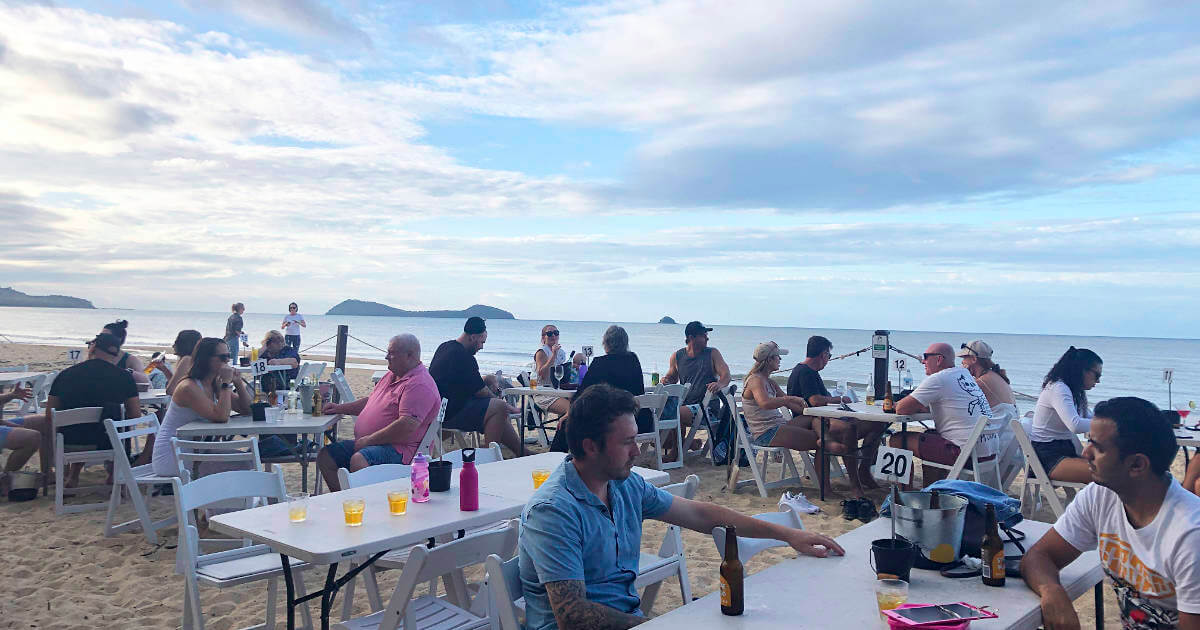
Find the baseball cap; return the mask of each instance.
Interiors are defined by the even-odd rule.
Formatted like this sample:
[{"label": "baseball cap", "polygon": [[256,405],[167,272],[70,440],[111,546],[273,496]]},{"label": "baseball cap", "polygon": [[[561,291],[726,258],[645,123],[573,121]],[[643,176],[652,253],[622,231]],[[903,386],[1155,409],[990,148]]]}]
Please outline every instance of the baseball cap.
[{"label": "baseball cap", "polygon": [[702,334],[713,330],[713,328],[706,327],[699,321],[692,321],[687,324],[685,328],[685,337],[689,337]]},{"label": "baseball cap", "polygon": [[789,354],[789,350],[780,348],[776,342],[768,341],[757,345],[753,354],[754,361],[763,361],[775,355],[783,356]]},{"label": "baseball cap", "polygon": [[94,345],[97,349],[110,354],[119,354],[121,346],[120,340],[117,336],[110,333],[102,333],[97,335],[94,339],[88,342],[88,345]]},{"label": "baseball cap", "polygon": [[467,319],[463,329],[466,334],[480,334],[486,331],[485,319],[477,316],[473,316]]},{"label": "baseball cap", "polygon": [[993,352],[992,348],[982,340],[975,340],[968,343],[961,344],[955,356],[958,357],[972,357],[986,359],[991,359]]}]

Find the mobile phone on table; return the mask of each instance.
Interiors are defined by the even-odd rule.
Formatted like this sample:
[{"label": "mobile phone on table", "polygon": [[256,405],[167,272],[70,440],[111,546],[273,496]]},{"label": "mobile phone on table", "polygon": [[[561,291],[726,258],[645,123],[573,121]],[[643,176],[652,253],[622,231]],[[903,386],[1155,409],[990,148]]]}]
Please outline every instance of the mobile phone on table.
[{"label": "mobile phone on table", "polygon": [[901,626],[919,626],[932,623],[943,623],[949,621],[962,621],[997,618],[997,615],[989,611],[969,605],[964,602],[957,603],[924,605],[883,611],[885,615],[900,622]]}]

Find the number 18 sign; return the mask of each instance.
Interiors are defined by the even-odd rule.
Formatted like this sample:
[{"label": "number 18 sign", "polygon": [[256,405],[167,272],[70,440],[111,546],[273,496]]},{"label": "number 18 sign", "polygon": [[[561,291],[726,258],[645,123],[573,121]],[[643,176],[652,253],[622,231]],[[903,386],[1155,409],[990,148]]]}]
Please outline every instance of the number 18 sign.
[{"label": "number 18 sign", "polygon": [[910,482],[912,470],[913,452],[909,450],[881,446],[878,452],[876,462],[872,469],[874,477],[881,480],[896,483],[906,484]]}]

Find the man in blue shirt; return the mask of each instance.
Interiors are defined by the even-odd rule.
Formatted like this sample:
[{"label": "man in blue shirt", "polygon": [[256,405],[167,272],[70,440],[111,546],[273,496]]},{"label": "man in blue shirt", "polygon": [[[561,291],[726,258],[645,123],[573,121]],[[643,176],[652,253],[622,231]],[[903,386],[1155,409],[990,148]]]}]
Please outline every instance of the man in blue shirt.
[{"label": "man in blue shirt", "polygon": [[519,567],[526,604],[527,627],[533,630],[564,628],[614,629],[631,627],[645,621],[639,609],[640,599],[634,585],[637,576],[643,518],[652,518],[707,534],[716,526],[734,525],[741,536],[778,539],[807,555],[823,557],[831,553],[841,556],[844,552],[836,542],[826,536],[756,520],[718,505],[676,497],[631,473],[634,458],[638,455],[636,417],[637,405],[629,392],[598,384],[585,391],[571,404],[568,443],[571,454],[532,497],[523,515],[519,547]]}]

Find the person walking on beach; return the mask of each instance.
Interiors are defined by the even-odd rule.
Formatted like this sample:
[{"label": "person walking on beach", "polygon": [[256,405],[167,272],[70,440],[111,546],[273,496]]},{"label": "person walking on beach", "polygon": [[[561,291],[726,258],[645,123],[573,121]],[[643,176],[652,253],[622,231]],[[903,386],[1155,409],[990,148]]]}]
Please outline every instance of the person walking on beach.
[{"label": "person walking on beach", "polygon": [[485,319],[471,316],[465,323],[462,334],[458,338],[446,341],[437,348],[428,368],[442,397],[448,400],[444,423],[445,428],[483,433],[487,442],[495,441],[507,447],[514,455],[521,452],[520,439],[508,417],[511,410],[503,398],[499,398],[488,388],[480,374],[475,355],[486,344],[487,336]]},{"label": "person walking on beach", "polygon": [[288,305],[289,314],[285,315],[280,328],[285,330],[285,340],[287,345],[299,352],[301,340],[301,328],[307,326],[303,316],[298,313],[298,307],[297,303],[293,302]]},{"label": "person walking on beach", "polygon": [[240,302],[236,302],[231,305],[232,314],[228,317],[224,338],[228,352],[231,356],[232,362],[236,365],[239,355],[239,342],[244,333],[242,315],[245,310],[244,304]]},{"label": "person walking on beach", "polygon": [[[911,415],[919,413],[932,413],[935,429],[919,433],[894,434],[890,440],[891,447],[911,450],[922,460],[949,466],[953,465],[980,418],[991,417],[991,411],[985,396],[972,375],[964,368],[954,365],[954,351],[947,343],[934,343],[924,352],[923,359],[927,376],[910,395],[897,402],[895,412],[899,415]],[[922,465],[922,481],[926,486],[947,476],[947,470]]]},{"label": "person walking on beach", "polygon": [[[710,328],[706,327],[699,321],[691,321],[685,327],[685,347],[670,355],[668,371],[660,381],[665,384],[691,384],[690,388],[679,409],[682,428],[688,428],[701,414],[700,406],[707,393],[714,393],[728,385],[731,379],[729,368],[718,349],[708,346]],[[674,461],[676,456],[671,448],[666,448],[663,461]],[[666,438],[672,445],[677,442],[673,434]],[[670,417],[668,410],[664,410],[663,417]],[[685,445],[689,450],[692,445]]]},{"label": "person walking on beach", "polygon": [[1090,428],[1090,442],[1083,452],[1093,482],[1081,490],[1050,530],[1030,548],[1021,563],[1021,574],[1031,591],[1039,596],[1042,620],[1046,630],[1080,629],[1080,621],[1070,596],[1061,584],[1061,571],[1084,552],[1098,549],[1101,566],[1114,590],[1124,628],[1132,630],[1200,629],[1200,498],[1187,492],[1169,472],[1179,447],[1169,422],[1155,405],[1137,397],[1119,397],[1098,404]]},{"label": "person walking on beach", "polygon": [[1098,384],[1102,375],[1103,362],[1095,352],[1070,346],[1047,374],[1036,404],[1029,439],[1044,469],[1052,480],[1087,483],[1093,479],[1089,462],[1076,453],[1077,434],[1087,433],[1090,429],[1092,414],[1089,410],[1086,391]]},{"label": "person walking on beach", "polygon": [[526,603],[526,626],[530,630],[589,628],[629,628],[645,621],[636,582],[644,519],[654,519],[709,535],[716,526],[734,526],[741,537],[781,540],[803,555],[821,557],[845,555],[844,549],[828,536],[759,520],[711,502],[685,499],[653,486],[631,470],[639,451],[635,418],[638,406],[631,393],[601,384],[589,388],[573,401],[570,416],[576,424],[568,434],[570,454],[533,495],[522,514],[518,553],[519,576]]}]

